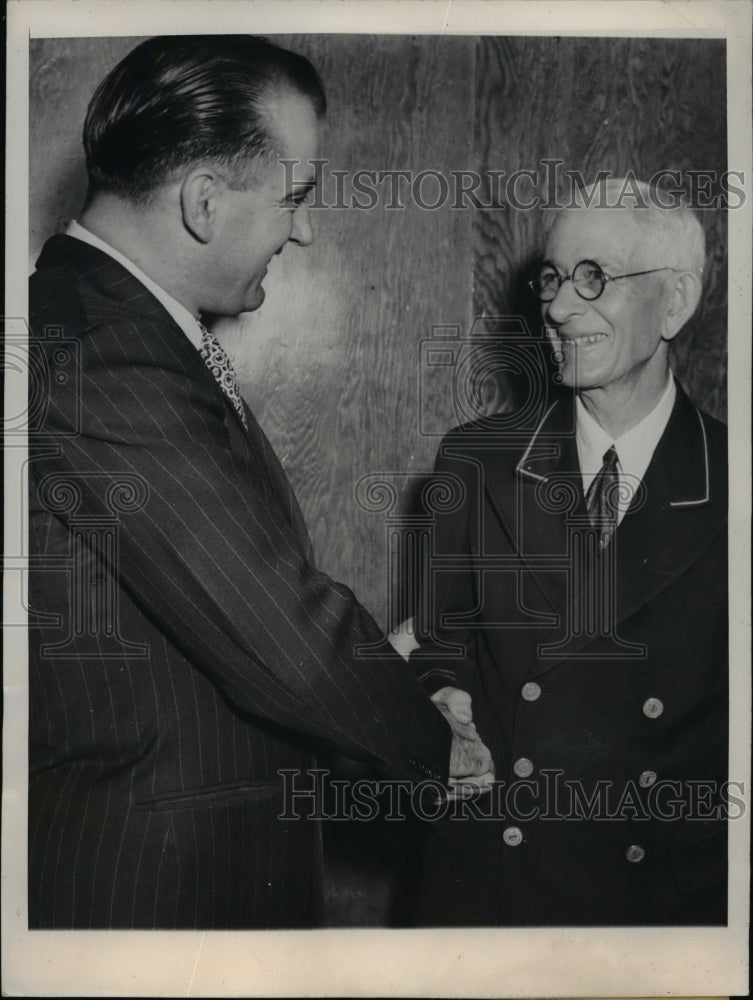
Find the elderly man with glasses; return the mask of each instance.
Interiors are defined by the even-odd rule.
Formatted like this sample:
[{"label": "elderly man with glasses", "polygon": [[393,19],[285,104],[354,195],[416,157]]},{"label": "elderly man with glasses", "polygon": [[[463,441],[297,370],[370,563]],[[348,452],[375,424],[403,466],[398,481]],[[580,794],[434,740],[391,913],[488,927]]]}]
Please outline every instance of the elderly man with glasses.
[{"label": "elderly man with glasses", "polygon": [[440,447],[435,475],[454,482],[463,502],[436,518],[434,544],[412,663],[432,696],[467,722],[471,714],[495,760],[497,781],[491,794],[467,804],[428,829],[418,923],[464,925],[697,925],[726,923],[727,816],[733,803],[727,780],[728,728],[726,427],[696,409],[670,371],[669,346],[696,309],[701,293],[705,238],[698,220],[687,207],[662,208],[641,184],[642,205],[614,203],[624,183],[613,179],[585,192],[577,205],[553,212],[543,257],[529,285],[538,300],[564,392],[538,385],[533,426],[506,412],[451,431]]}]

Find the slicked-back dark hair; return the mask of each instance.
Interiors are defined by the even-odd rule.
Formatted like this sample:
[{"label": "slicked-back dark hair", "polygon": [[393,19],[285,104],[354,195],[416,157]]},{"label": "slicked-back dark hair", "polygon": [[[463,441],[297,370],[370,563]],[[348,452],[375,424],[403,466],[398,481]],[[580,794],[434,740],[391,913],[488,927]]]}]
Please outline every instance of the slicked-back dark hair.
[{"label": "slicked-back dark hair", "polygon": [[247,35],[213,35],[209,36],[158,36],[139,44],[103,80],[89,103],[83,134],[89,180],[89,194],[104,189],[136,201],[143,201],[166,182],[177,168],[207,160],[226,170],[230,184],[243,188],[252,183],[258,167],[268,162],[276,150],[276,139],[271,130],[270,98],[292,91],[309,99],[318,117],[326,112],[326,99],[319,75],[307,59],[261,38]]}]

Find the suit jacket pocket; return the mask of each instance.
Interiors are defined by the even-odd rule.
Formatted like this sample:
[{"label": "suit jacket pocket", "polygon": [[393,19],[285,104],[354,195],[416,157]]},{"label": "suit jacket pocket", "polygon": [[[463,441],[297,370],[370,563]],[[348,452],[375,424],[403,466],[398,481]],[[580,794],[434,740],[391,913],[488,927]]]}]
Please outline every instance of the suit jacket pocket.
[{"label": "suit jacket pocket", "polygon": [[226,805],[232,803],[241,803],[258,799],[267,799],[282,795],[282,785],[280,781],[270,780],[247,780],[206,787],[175,790],[138,798],[135,802],[135,809],[155,811],[191,809]]}]

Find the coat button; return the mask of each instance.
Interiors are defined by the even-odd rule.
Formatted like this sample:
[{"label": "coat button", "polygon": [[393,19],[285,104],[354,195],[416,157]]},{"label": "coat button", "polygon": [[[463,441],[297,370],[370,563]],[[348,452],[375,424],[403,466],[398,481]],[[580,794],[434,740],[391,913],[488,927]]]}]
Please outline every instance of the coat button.
[{"label": "coat button", "polygon": [[650,770],[646,770],[639,776],[639,785],[644,788],[652,786],[657,781],[657,772]]},{"label": "coat button", "polygon": [[651,697],[646,700],[643,705],[643,712],[645,716],[651,719],[658,718],[663,713],[664,709],[662,701],[657,698]]},{"label": "coat button", "polygon": [[513,764],[513,770],[516,776],[520,778],[527,778],[534,772],[534,766],[531,760],[522,756]]},{"label": "coat button", "polygon": [[503,841],[509,846],[517,846],[522,843],[523,837],[521,830],[517,827],[512,826],[505,829],[503,833]]},{"label": "coat button", "polygon": [[541,688],[539,684],[535,682],[529,682],[524,684],[521,690],[521,694],[524,700],[531,702],[538,700],[541,695]]},{"label": "coat button", "polygon": [[635,863],[641,862],[645,856],[645,851],[643,847],[639,845],[630,845],[626,852],[626,858],[628,862]]}]

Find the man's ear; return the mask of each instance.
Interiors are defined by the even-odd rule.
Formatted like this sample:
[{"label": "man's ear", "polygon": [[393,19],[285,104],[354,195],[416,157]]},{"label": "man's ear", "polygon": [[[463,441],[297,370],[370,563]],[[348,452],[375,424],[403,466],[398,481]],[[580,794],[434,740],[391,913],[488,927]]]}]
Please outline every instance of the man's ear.
[{"label": "man's ear", "polygon": [[213,237],[217,221],[218,199],[221,193],[224,183],[221,177],[208,166],[199,166],[185,176],[180,186],[180,199],[183,223],[188,231],[201,243],[209,243]]},{"label": "man's ear", "polygon": [[696,310],[701,294],[702,285],[700,275],[694,271],[682,271],[675,276],[669,290],[667,307],[664,318],[662,334],[662,340],[671,341],[679,332]]}]

